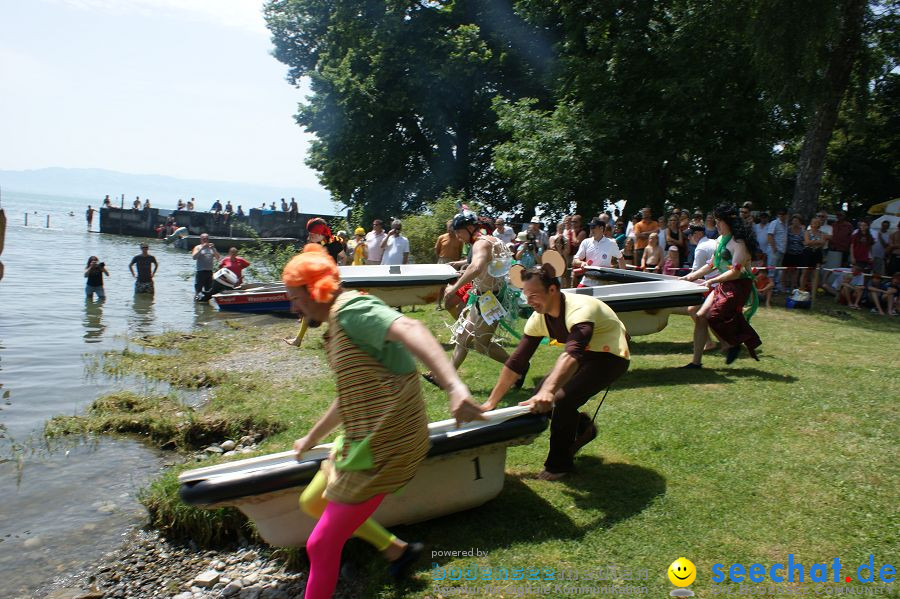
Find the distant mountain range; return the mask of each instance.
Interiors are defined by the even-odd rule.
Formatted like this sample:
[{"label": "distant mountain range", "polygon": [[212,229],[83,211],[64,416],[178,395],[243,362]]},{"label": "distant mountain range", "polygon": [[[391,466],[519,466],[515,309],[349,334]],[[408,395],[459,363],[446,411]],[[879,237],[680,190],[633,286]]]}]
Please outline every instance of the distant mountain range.
[{"label": "distant mountain range", "polygon": [[117,200],[124,193],[126,206],[138,195],[142,200],[149,197],[152,205],[162,208],[174,208],[179,198],[186,200],[192,197],[196,198],[198,209],[205,210],[217,197],[223,201],[230,200],[236,206],[240,204],[247,210],[273,201],[279,203],[280,198],[296,197],[302,212],[329,214],[334,213],[336,208],[327,192],[318,189],[277,187],[243,183],[186,179],[157,175],[141,175],[98,169],[62,168],[55,167],[23,171],[0,170],[0,186],[3,190],[83,198],[94,200],[99,204],[106,194]]}]

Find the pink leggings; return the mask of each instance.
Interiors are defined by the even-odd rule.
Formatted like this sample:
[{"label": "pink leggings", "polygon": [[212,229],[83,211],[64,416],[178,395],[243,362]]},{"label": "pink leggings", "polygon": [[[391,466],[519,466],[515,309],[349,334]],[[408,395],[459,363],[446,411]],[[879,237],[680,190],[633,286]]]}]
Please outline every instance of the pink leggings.
[{"label": "pink leggings", "polygon": [[365,521],[373,514],[384,498],[385,494],[379,494],[361,503],[351,504],[329,501],[321,517],[307,540],[306,549],[310,562],[310,572],[304,597],[308,599],[330,599],[337,584],[341,554],[344,544]]}]

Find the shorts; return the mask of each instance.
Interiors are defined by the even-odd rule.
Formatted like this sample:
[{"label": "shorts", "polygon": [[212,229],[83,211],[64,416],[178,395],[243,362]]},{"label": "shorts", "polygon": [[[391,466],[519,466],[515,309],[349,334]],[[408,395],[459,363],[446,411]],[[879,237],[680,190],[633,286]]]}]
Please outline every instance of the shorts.
[{"label": "shorts", "polygon": [[105,300],[105,294],[103,286],[94,286],[86,285],[85,290],[86,296],[89,300],[93,298],[93,294],[96,293],[98,299]]},{"label": "shorts", "polygon": [[785,253],[783,259],[782,266],[787,267],[806,267],[806,260],[803,254],[795,254]]},{"label": "shorts", "polygon": [[136,281],[134,287],[134,293],[154,293],[154,284],[152,281],[146,282],[142,282]]}]

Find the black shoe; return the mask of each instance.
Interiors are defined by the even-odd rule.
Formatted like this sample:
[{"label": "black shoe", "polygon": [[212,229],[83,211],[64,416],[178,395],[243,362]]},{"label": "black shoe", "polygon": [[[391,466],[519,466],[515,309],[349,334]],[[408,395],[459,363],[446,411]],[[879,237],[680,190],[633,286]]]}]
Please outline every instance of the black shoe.
[{"label": "black shoe", "polygon": [[703,369],[702,364],[696,364],[692,362],[678,368],[681,369]]},{"label": "black shoe", "polygon": [[515,389],[521,389],[525,383],[527,374],[530,368],[530,361],[526,366],[526,370],[521,375],[514,385]]},{"label": "black shoe", "polygon": [[755,350],[756,349],[752,349],[748,346],[747,348],[750,355],[755,361],[760,361],[760,360]]},{"label": "black shoe", "polygon": [[400,557],[390,563],[388,567],[388,571],[395,581],[399,581],[406,577],[411,567],[420,556],[424,553],[425,547],[422,543],[415,542],[409,543]]},{"label": "black shoe", "polygon": [[738,345],[731,347],[727,350],[725,363],[728,365],[732,364],[737,358],[740,352],[741,345]]},{"label": "black shoe", "polygon": [[440,388],[440,386],[436,380],[436,379],[432,373],[428,372],[429,373],[422,373],[422,377],[428,382],[437,387]]}]

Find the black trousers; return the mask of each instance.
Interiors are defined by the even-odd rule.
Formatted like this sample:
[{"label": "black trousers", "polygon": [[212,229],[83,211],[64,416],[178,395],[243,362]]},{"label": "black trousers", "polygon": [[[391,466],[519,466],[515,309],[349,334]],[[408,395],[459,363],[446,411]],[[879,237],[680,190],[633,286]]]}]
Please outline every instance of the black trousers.
[{"label": "black trousers", "polygon": [[588,352],[574,375],[555,395],[555,406],[551,414],[550,429],[550,449],[544,465],[547,471],[553,473],[570,472],[574,466],[573,444],[577,436],[586,430],[590,425],[590,418],[578,412],[580,407],[623,375],[628,369],[631,361],[606,352]]},{"label": "black trousers", "polygon": [[197,270],[195,276],[195,295],[211,288],[212,282],[213,272],[209,270]]}]

